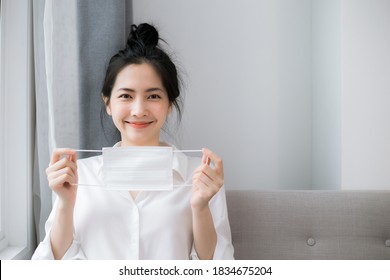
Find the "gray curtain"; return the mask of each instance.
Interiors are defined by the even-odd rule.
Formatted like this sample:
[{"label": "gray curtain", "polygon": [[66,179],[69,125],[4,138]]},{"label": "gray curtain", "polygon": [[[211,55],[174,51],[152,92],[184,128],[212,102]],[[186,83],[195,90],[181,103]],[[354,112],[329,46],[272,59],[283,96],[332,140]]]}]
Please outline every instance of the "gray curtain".
[{"label": "gray curtain", "polygon": [[[66,147],[84,149],[100,149],[105,146],[111,146],[118,140],[111,119],[105,118],[103,124],[106,129],[102,129],[100,116],[103,103],[100,94],[106,67],[111,56],[124,46],[132,19],[132,0],[115,1],[107,0],[69,0],[65,1],[45,0],[33,0],[33,13],[36,115],[36,135],[33,198],[34,216],[38,242],[45,238],[44,225],[52,207],[52,194],[47,182],[45,171],[50,161],[50,156],[53,148]],[[79,158],[91,155],[89,154],[80,154]]]}]

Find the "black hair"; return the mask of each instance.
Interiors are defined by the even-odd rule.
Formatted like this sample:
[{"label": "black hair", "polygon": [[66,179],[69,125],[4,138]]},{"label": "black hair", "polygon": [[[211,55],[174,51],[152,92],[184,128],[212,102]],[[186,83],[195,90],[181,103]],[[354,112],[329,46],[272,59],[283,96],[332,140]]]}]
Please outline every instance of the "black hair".
[{"label": "black hair", "polygon": [[180,121],[182,113],[180,94],[180,80],[178,72],[175,65],[169,56],[159,45],[159,40],[163,41],[159,36],[157,29],[153,26],[147,23],[143,23],[137,26],[133,24],[126,44],[125,48],[110,58],[101,92],[102,96],[106,98],[106,104],[109,104],[112,90],[119,72],[128,65],[147,63],[152,66],[160,77],[163,85],[167,93],[170,104],[176,108],[178,115]]}]

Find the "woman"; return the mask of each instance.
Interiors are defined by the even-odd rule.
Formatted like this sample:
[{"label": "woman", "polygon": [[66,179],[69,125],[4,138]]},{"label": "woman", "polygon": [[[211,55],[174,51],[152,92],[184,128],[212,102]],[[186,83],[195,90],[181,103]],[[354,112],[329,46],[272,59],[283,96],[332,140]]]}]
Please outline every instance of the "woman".
[{"label": "woman", "polygon": [[[55,149],[50,164],[46,171],[50,187],[58,195],[46,225],[46,236],[33,255],[34,259],[233,259],[233,252],[223,184],[223,167],[221,159],[209,149],[203,149],[202,165],[198,166],[200,161],[180,153],[174,153],[172,173],[175,185],[192,183],[192,187],[174,187],[172,191],[142,191],[138,192],[116,191],[106,191],[95,188],[76,187],[78,183],[101,185],[102,155],[76,161],[76,151],[69,149]],[[102,97],[106,108],[121,136],[121,141],[113,147],[140,146],[165,146],[169,144],[160,142],[160,131],[174,106],[181,115],[178,99],[180,94],[178,77],[176,68],[169,57],[158,45],[159,37],[157,30],[149,24],[142,24],[138,26],[133,25],[125,48],[111,58],[102,90]],[[214,167],[209,166],[209,161],[214,162]]]}]

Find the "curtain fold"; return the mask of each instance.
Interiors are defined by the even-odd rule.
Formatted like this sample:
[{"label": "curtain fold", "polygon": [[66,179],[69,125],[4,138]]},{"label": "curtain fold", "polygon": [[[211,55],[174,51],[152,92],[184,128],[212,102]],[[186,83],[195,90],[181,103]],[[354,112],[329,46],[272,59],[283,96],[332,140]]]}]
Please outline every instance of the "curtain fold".
[{"label": "curtain fold", "polygon": [[108,128],[103,131],[100,120],[102,101],[100,95],[100,91],[103,81],[106,67],[110,58],[118,49],[123,48],[125,43],[132,19],[131,9],[132,1],[88,0],[79,1],[75,0],[62,1],[46,0],[34,0],[33,5],[33,17],[35,77],[36,131],[35,158],[33,184],[33,209],[38,242],[45,238],[44,225],[52,207],[52,193],[48,185],[45,171],[50,161],[50,156],[53,149],[62,147],[90,149],[100,149],[104,146],[111,146],[117,139],[114,134],[113,125],[111,119],[105,119],[105,124]]},{"label": "curtain fold", "polygon": [[[79,59],[83,62],[79,64],[79,107],[81,120],[79,130],[80,136],[80,147],[87,149],[100,149],[107,146],[112,146],[115,142],[119,140],[115,132],[116,131],[111,119],[104,118],[102,119],[105,130],[102,129],[100,114],[103,104],[100,92],[105,74],[105,70],[110,58],[120,49],[124,48],[131,22],[131,14],[128,14],[128,8],[131,4],[130,1],[123,1],[89,0],[89,1],[77,1],[77,26],[78,36],[77,41],[79,44]],[[89,156],[83,154],[79,156]]]},{"label": "curtain fold", "polygon": [[49,162],[49,133],[48,110],[48,105],[46,83],[45,59],[44,44],[43,24],[45,0],[37,0],[33,2],[33,29],[34,51],[35,91],[36,121],[34,162],[33,179],[33,214],[38,242],[44,238],[44,221],[51,209],[51,193],[45,175],[45,169]]}]

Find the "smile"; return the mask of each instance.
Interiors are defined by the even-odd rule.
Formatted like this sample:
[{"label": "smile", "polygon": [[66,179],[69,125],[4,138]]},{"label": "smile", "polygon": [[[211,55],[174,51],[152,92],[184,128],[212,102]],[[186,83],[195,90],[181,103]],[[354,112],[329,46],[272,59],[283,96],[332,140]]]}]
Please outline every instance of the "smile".
[{"label": "smile", "polygon": [[132,127],[135,128],[139,129],[148,127],[149,125],[153,123],[153,121],[149,121],[151,122],[125,122],[128,124]]}]

